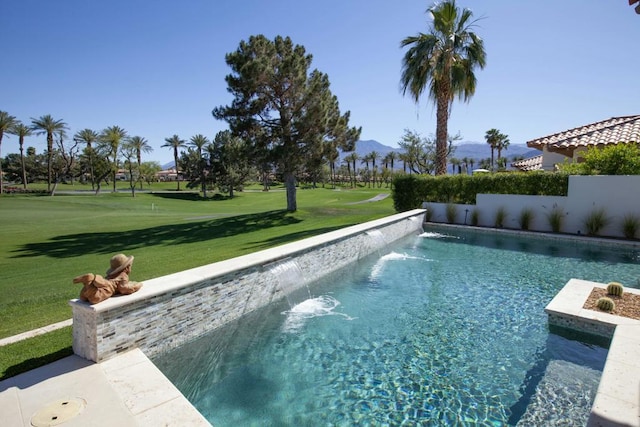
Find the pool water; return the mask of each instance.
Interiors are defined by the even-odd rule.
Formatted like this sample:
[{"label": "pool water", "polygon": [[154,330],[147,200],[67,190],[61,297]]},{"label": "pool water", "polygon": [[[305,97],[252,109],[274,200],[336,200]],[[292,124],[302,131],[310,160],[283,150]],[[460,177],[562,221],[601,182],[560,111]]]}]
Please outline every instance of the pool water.
[{"label": "pool water", "polygon": [[608,283],[614,280],[635,288],[640,277],[640,255],[637,250],[459,231],[447,234],[427,233],[405,239],[382,252],[289,296],[288,300],[267,307],[177,349],[154,358],[154,362],[206,418],[217,427],[243,426],[460,425],[500,426],[511,425],[585,426],[606,357],[608,342],[549,328],[544,308],[571,277]]}]

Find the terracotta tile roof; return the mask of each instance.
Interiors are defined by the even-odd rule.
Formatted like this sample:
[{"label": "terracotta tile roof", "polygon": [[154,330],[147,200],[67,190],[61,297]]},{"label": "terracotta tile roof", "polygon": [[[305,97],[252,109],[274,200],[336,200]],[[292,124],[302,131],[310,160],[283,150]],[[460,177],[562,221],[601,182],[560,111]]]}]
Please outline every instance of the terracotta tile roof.
[{"label": "terracotta tile roof", "polygon": [[543,155],[540,155],[517,161],[512,163],[511,166],[516,168],[522,171],[526,171],[541,170],[543,162]]},{"label": "terracotta tile roof", "polygon": [[550,152],[571,153],[576,149],[580,147],[597,146],[622,143],[635,142],[640,142],[640,115],[633,116],[614,117],[610,119],[571,129],[561,132],[543,137],[527,141],[526,145],[533,148],[542,149],[545,145]]}]

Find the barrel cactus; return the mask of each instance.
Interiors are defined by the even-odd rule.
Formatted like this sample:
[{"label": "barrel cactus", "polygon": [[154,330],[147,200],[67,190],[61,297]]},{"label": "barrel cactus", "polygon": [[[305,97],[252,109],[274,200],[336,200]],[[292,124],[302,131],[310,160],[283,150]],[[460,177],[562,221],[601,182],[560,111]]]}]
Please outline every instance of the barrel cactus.
[{"label": "barrel cactus", "polygon": [[614,301],[610,298],[606,297],[602,297],[597,300],[597,307],[602,310],[605,311],[612,311],[615,309],[615,305]]},{"label": "barrel cactus", "polygon": [[607,294],[615,296],[622,296],[624,289],[623,285],[617,282],[610,282],[607,286]]}]

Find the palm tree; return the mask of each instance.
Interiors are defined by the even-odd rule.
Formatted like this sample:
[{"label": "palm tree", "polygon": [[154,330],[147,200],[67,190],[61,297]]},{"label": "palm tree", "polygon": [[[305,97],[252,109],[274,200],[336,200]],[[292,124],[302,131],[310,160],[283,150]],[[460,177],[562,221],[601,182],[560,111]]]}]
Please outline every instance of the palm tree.
[{"label": "palm tree", "polygon": [[332,149],[328,150],[327,155],[327,160],[329,164],[330,170],[330,177],[332,184],[332,188],[335,189],[336,187],[336,163],[339,159],[340,155],[339,151],[333,146]]},{"label": "palm tree", "polygon": [[376,164],[376,160],[381,156],[375,151],[371,151],[373,152],[369,153],[369,157],[372,163],[372,170],[373,184],[375,188],[376,182],[377,173]]},{"label": "palm tree", "polygon": [[497,147],[500,136],[500,132],[496,129],[492,128],[485,133],[485,138],[486,142],[490,145],[491,149],[491,165],[490,169],[493,170],[494,164],[494,151]]},{"label": "palm tree", "polygon": [[[27,187],[27,180],[25,163],[24,156],[24,137],[32,135],[32,129],[28,126],[18,121],[14,125],[9,131],[11,133],[19,137],[19,146],[23,187],[26,191]],[[1,168],[0,171],[1,174]]]},{"label": "palm tree", "polygon": [[[361,162],[360,163],[365,165],[366,177],[369,188],[371,185],[370,176],[369,163],[371,159],[370,154],[367,154],[361,158]],[[354,168],[355,170],[355,165]]]},{"label": "palm tree", "polygon": [[510,144],[510,141],[507,135],[500,133],[499,134],[496,146],[497,154],[497,156],[498,162],[501,158],[501,154],[502,150],[506,150]]},{"label": "palm tree", "polygon": [[92,144],[99,140],[99,135],[96,131],[86,128],[79,131],[74,135],[74,141],[86,144],[86,151],[89,157],[90,178],[92,186],[92,190],[95,189],[95,182],[94,161],[93,157],[94,151]]},{"label": "palm tree", "polygon": [[452,157],[449,161],[451,163],[452,167],[452,173],[455,174],[456,169],[458,170],[458,174],[462,174],[461,173],[462,166],[461,168],[462,163],[460,159]]},{"label": "palm tree", "polygon": [[206,193],[205,170],[205,166],[203,160],[202,151],[205,146],[210,143],[207,137],[201,134],[198,134],[191,137],[188,145],[195,147],[198,153],[198,159],[199,163],[198,167],[200,171],[201,186],[203,193],[203,197],[206,198],[207,197]]},{"label": "palm tree", "polygon": [[[138,168],[139,172],[141,167],[142,161],[142,153],[152,153],[153,149],[145,138],[140,136],[134,136],[128,139],[128,143],[129,147],[134,150],[136,157]],[[139,181],[141,190],[143,185],[141,175],[140,176]]]},{"label": "palm tree", "polygon": [[165,138],[166,143],[161,146],[164,147],[168,147],[173,148],[175,166],[177,179],[177,191],[180,191],[180,175],[178,165],[178,159],[179,153],[178,149],[185,146],[185,141],[180,139],[178,135],[174,134],[171,138]]},{"label": "palm tree", "polygon": [[356,163],[359,158],[358,154],[355,152],[353,152],[346,156],[344,160],[347,164],[350,169],[352,164],[353,174],[353,182],[352,186],[355,187],[356,185],[356,180],[357,174]]},{"label": "palm tree", "polygon": [[394,170],[394,163],[395,161],[398,157],[398,153],[394,151],[391,151],[385,156],[384,161],[390,165],[390,168],[393,173]]},{"label": "palm tree", "polygon": [[42,134],[46,133],[47,137],[47,164],[48,174],[47,179],[48,187],[48,191],[51,192],[53,147],[53,140],[54,134],[62,134],[67,128],[67,124],[62,120],[53,119],[52,115],[44,115],[37,119],[32,118],[32,129],[38,134]]},{"label": "palm tree", "polygon": [[433,18],[429,34],[422,33],[401,40],[401,48],[410,46],[403,59],[401,81],[404,96],[408,90],[416,104],[428,85],[429,99],[435,103],[437,120],[436,131],[436,175],[446,174],[447,164],[448,123],[450,107],[455,96],[467,103],[475,92],[476,80],[474,68],[484,68],[486,61],[486,55],[483,42],[472,30],[476,21],[471,20],[472,12],[466,8],[461,10],[456,5],[455,0],[448,0],[437,4],[426,10]]},{"label": "palm tree", "polygon": [[116,192],[116,175],[118,171],[118,157],[121,143],[127,139],[127,132],[118,126],[112,126],[103,130],[100,135],[99,139],[102,146],[102,150],[106,153],[106,158],[112,157],[111,167],[113,183],[113,192]]},{"label": "palm tree", "polygon": [[8,134],[17,122],[16,118],[10,115],[4,111],[0,111],[0,194],[4,193],[3,192],[3,177],[2,166],[1,145],[4,132],[8,132]]}]

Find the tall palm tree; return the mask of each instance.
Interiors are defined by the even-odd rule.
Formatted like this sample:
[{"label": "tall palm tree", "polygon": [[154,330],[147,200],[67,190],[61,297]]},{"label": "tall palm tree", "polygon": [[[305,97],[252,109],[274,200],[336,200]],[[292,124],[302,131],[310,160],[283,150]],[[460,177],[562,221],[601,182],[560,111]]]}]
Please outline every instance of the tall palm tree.
[{"label": "tall palm tree", "polygon": [[50,115],[44,115],[37,119],[32,118],[31,121],[33,130],[38,134],[46,134],[47,140],[47,162],[48,176],[47,174],[48,191],[51,192],[52,172],[53,144],[53,138],[55,134],[63,133],[67,128],[67,124],[62,120],[56,120]]},{"label": "tall palm tree", "polygon": [[176,171],[177,183],[177,191],[180,191],[180,175],[178,166],[179,148],[185,146],[185,141],[180,139],[178,135],[174,134],[171,138],[165,138],[166,143],[161,146],[164,147],[168,147],[173,149],[175,166]]},{"label": "tall palm tree", "polygon": [[394,151],[391,151],[385,156],[384,161],[388,163],[392,172],[394,171],[394,164],[396,159],[398,159],[398,153]]},{"label": "tall palm tree", "polygon": [[485,139],[487,143],[491,148],[491,171],[494,167],[494,150],[496,149],[499,142],[500,135],[501,135],[498,129],[493,128],[485,132]]},{"label": "tall palm tree", "polygon": [[345,157],[345,161],[346,161],[348,165],[352,165],[353,175],[353,182],[352,186],[354,187],[356,186],[357,174],[356,163],[359,158],[358,154],[354,151]]},{"label": "tall palm tree", "polygon": [[[9,132],[19,137],[19,147],[21,164],[21,168],[23,187],[26,191],[27,187],[27,180],[25,163],[24,156],[24,137],[32,135],[32,129],[28,126],[17,120],[16,122]],[[1,168],[0,171],[1,174]]]},{"label": "tall palm tree", "polygon": [[193,147],[197,150],[198,156],[198,166],[200,174],[201,184],[201,188],[203,193],[203,197],[206,198],[207,196],[206,192],[205,171],[205,165],[204,165],[202,152],[204,147],[210,143],[209,139],[205,136],[201,134],[196,134],[190,138],[188,145]]},{"label": "tall palm tree", "polygon": [[401,80],[403,95],[408,91],[416,103],[428,86],[428,98],[435,103],[437,123],[436,128],[436,175],[446,174],[447,162],[448,123],[450,108],[455,96],[467,103],[475,92],[476,82],[474,71],[477,67],[483,69],[487,60],[483,42],[472,30],[476,21],[472,20],[472,12],[466,8],[461,10],[456,5],[455,0],[448,0],[437,4],[426,10],[433,18],[429,34],[419,33],[418,35],[405,38],[401,43],[402,48],[409,47],[403,58]]},{"label": "tall palm tree", "polygon": [[[360,160],[362,161],[360,163],[365,165],[366,177],[369,188],[371,185],[370,176],[369,163],[371,159],[370,154],[366,154],[368,155],[364,155]],[[355,170],[355,165],[354,168]]]},{"label": "tall palm tree", "polygon": [[4,193],[3,192],[3,177],[2,166],[1,145],[3,136],[5,132],[9,133],[13,127],[17,122],[16,118],[10,115],[4,111],[0,111],[0,194]]},{"label": "tall palm tree", "polygon": [[93,156],[94,152],[93,143],[98,142],[99,138],[99,135],[96,131],[86,128],[75,133],[74,137],[74,141],[80,142],[86,144],[86,150],[88,154],[89,158],[90,178],[92,186],[92,190],[95,189],[95,182],[94,161]]},{"label": "tall palm tree", "polygon": [[498,137],[497,144],[496,143],[497,156],[498,162],[501,158],[501,156],[502,150],[506,150],[510,144],[510,141],[507,135],[500,133]]},{"label": "tall palm tree", "polygon": [[118,171],[118,158],[121,144],[127,139],[127,132],[118,126],[110,126],[102,131],[99,138],[102,150],[105,152],[107,158],[111,158],[111,167],[113,183],[113,192],[117,192],[116,185],[116,175]]},{"label": "tall palm tree", "polygon": [[[142,153],[152,153],[153,149],[145,138],[140,136],[134,136],[128,139],[128,143],[129,147],[134,150],[136,157],[138,168],[139,172],[141,167],[142,161]],[[143,185],[142,180],[142,176],[140,175],[139,181],[141,190]]]},{"label": "tall palm tree", "polygon": [[373,152],[369,153],[369,157],[372,163],[372,170],[373,184],[375,188],[377,175],[376,160],[380,158],[380,154],[375,151],[371,151]]}]

